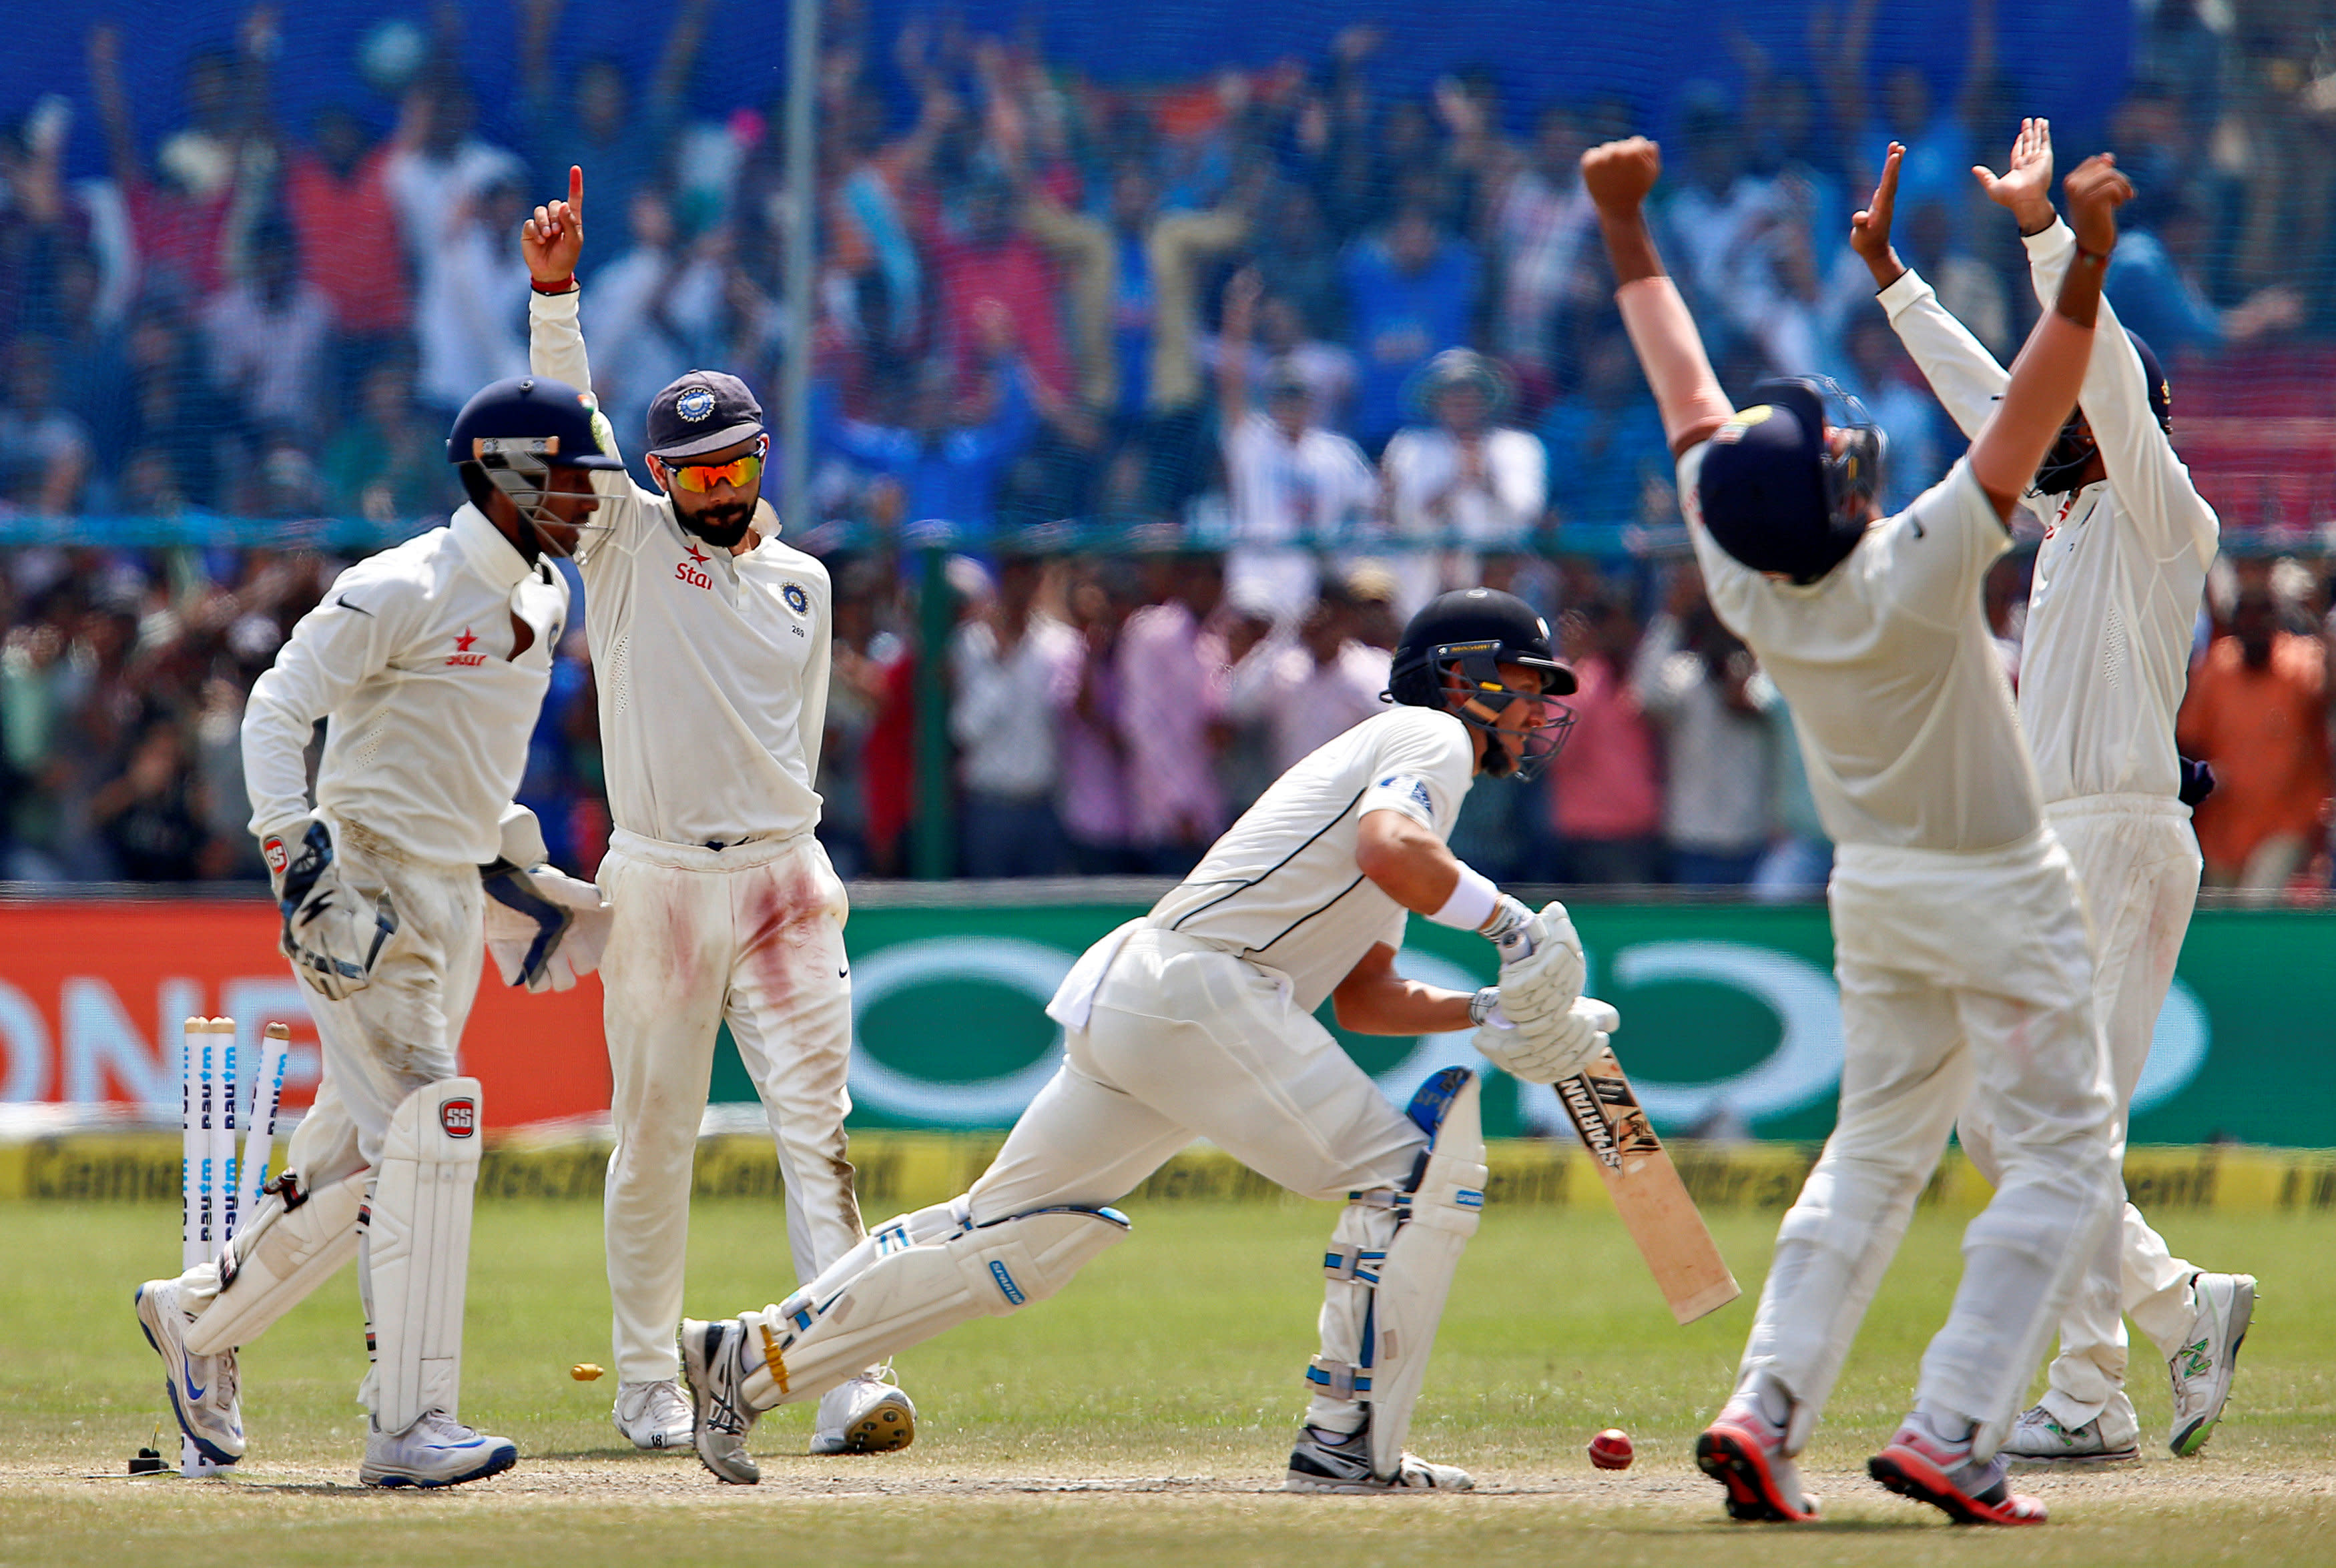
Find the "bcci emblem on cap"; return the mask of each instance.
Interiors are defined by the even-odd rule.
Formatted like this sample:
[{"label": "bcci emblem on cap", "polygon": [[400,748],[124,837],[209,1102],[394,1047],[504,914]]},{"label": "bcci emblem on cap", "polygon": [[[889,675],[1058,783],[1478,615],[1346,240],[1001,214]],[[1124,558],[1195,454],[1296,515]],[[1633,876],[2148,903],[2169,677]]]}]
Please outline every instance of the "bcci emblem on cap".
[{"label": "bcci emblem on cap", "polygon": [[458,1139],[472,1137],[476,1130],[476,1107],[474,1099],[468,1098],[448,1099],[439,1108],[442,1128],[446,1137]]},{"label": "bcci emblem on cap", "polygon": [[694,423],[702,422],[714,412],[716,403],[715,396],[711,389],[700,386],[685,390],[675,402],[675,411],[682,420]]}]

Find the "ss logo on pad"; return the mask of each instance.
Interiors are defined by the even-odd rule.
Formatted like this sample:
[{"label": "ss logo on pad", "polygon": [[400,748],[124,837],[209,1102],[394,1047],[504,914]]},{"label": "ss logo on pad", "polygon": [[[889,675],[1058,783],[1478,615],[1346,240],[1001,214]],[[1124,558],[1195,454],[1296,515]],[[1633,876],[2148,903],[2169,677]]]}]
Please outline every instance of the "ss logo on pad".
[{"label": "ss logo on pad", "polygon": [[446,1101],[440,1109],[441,1127],[446,1136],[453,1138],[469,1138],[474,1135],[476,1125],[476,1110],[474,1099],[465,1098]]}]

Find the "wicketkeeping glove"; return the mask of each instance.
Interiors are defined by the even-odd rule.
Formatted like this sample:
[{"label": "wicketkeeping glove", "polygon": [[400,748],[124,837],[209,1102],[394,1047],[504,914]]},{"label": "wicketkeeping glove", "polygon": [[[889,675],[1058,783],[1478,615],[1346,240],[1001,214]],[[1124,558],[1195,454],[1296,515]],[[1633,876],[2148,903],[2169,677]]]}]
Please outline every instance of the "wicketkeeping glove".
[{"label": "wicketkeeping glove", "polygon": [[383,949],[398,930],[398,918],[386,893],[370,898],[343,882],[329,829],[323,822],[310,818],[297,841],[289,839],[290,828],[266,836],[261,847],[282,915],[280,946],[304,982],[328,999],[339,1001],[366,987]]},{"label": "wicketkeeping glove", "polygon": [[606,944],[612,916],[598,888],[543,864],[526,869],[504,866],[491,870],[482,880],[487,897],[483,919],[486,945],[507,985],[525,985],[530,992],[566,991],[597,969]]},{"label": "wicketkeeping glove", "polygon": [[1533,1027],[1518,1022],[1504,1028],[1499,1012],[1485,1021],[1474,1036],[1475,1048],[1488,1060],[1522,1081],[1548,1085],[1583,1072],[1608,1045],[1610,1033],[1619,1027],[1619,1012],[1610,1004],[1593,998],[1579,997],[1564,1011]]}]

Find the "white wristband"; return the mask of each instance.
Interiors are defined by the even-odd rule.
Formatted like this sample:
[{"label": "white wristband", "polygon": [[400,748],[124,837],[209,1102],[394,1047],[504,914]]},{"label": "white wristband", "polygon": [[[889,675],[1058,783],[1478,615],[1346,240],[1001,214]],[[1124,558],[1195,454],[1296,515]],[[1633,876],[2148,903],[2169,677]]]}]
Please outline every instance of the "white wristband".
[{"label": "white wristband", "polygon": [[1436,923],[1458,929],[1477,932],[1493,915],[1500,895],[1494,882],[1463,862],[1455,889],[1444,905],[1428,917]]}]

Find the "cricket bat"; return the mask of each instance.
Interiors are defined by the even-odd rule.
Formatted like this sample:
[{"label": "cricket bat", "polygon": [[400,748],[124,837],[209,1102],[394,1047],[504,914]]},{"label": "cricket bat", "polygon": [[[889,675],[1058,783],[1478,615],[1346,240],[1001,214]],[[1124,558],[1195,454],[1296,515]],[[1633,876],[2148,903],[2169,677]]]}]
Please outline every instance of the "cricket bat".
[{"label": "cricket bat", "polygon": [[1679,1324],[1687,1324],[1735,1300],[1741,1292],[1671,1160],[1652,1128],[1616,1058],[1609,1050],[1587,1071],[1552,1086],[1562,1105],[1591,1156],[1620,1215]]}]

